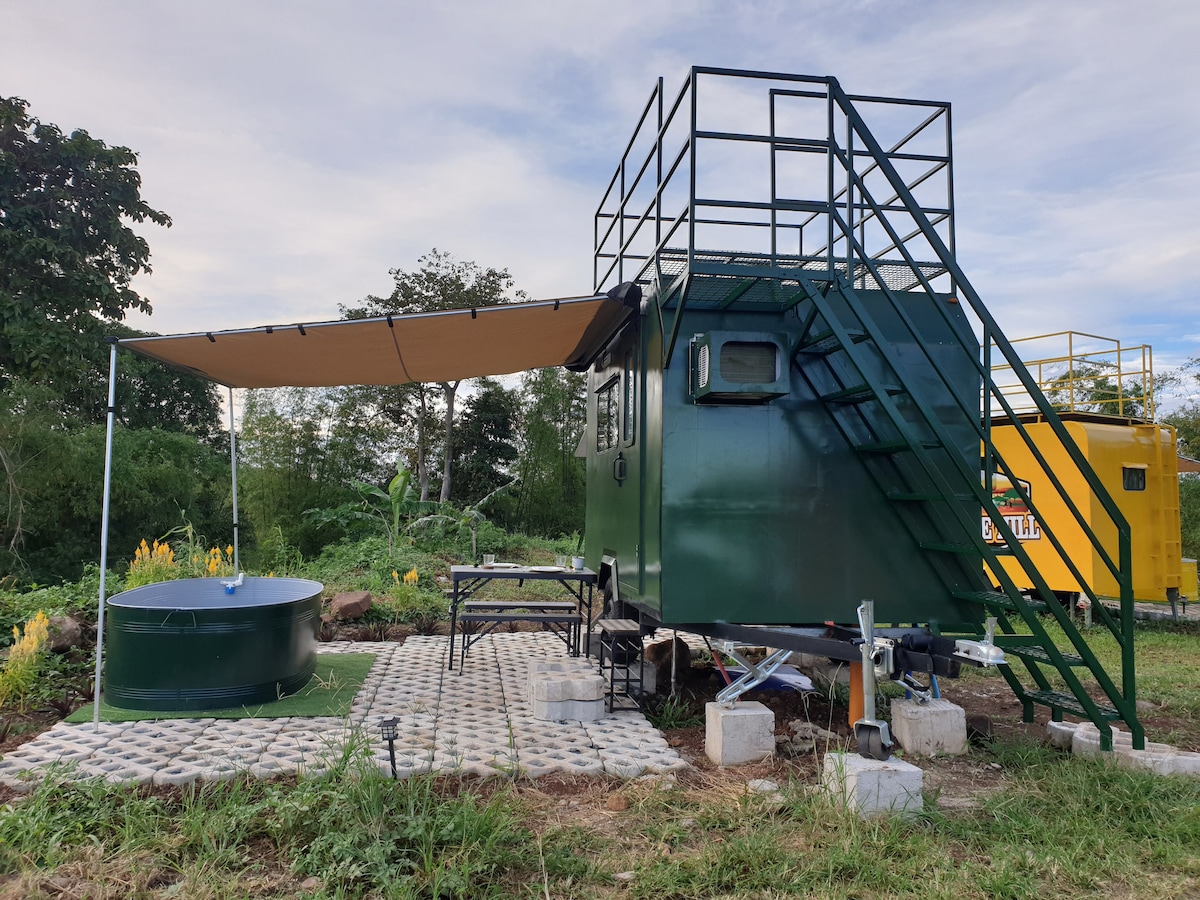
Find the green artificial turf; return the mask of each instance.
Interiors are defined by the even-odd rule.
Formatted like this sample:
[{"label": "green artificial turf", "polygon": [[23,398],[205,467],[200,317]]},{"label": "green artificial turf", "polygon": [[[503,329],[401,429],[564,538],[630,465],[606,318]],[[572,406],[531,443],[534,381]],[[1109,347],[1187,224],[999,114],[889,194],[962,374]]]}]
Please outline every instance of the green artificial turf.
[{"label": "green artificial turf", "polygon": [[[274,702],[255,706],[213,710],[168,711],[123,709],[109,706],[102,700],[100,710],[101,721],[124,722],[187,718],[214,718],[221,719],[330,716],[342,717],[346,715],[375,658],[372,653],[328,653],[318,655],[316,669],[310,682],[298,692]],[[90,704],[72,713],[66,721],[72,723],[92,722],[94,707]]]}]

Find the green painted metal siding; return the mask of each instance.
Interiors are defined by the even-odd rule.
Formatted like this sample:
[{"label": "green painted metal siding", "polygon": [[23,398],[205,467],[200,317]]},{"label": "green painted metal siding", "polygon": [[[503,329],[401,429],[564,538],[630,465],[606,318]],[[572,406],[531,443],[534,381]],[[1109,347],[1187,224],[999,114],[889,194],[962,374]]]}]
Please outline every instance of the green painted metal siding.
[{"label": "green painted metal siding", "polygon": [[[642,396],[636,453],[625,453],[630,473],[620,486],[612,477],[612,453],[593,453],[589,460],[587,541],[592,565],[607,553],[618,558],[621,595],[664,623],[812,624],[826,621],[851,622],[860,599],[874,598],[879,622],[964,621],[977,615],[949,596],[944,583],[866,471],[862,460],[835,428],[826,409],[792,366],[788,395],[760,405],[697,405],[689,392],[689,336],[706,331],[787,333],[794,347],[803,324],[798,314],[690,311],[669,369],[661,370],[661,337],[654,314],[641,319]],[[914,295],[910,311],[929,347],[946,346],[949,365],[970,332],[952,333],[925,295]],[[972,459],[978,456],[978,435],[950,398],[928,397],[956,437],[959,452]],[[934,381],[923,372],[928,364],[919,347],[893,344],[906,368],[903,378],[917,389]],[[596,389],[618,373],[621,345],[592,373],[590,414],[594,415]],[[978,375],[962,366],[962,394],[977,403]],[[884,303],[862,291],[864,302],[880,309],[880,322],[887,331]]]}]

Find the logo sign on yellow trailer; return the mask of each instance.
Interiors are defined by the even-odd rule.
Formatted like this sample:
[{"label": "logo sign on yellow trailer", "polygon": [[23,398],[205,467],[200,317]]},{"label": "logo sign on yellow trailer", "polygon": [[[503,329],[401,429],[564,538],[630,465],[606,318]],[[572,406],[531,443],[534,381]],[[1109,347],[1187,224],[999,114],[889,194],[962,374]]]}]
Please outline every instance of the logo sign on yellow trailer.
[{"label": "logo sign on yellow trailer", "polygon": [[[1040,540],[1042,536],[1041,529],[1035,517],[1022,498],[1021,490],[1026,497],[1031,497],[1031,488],[1029,482],[1018,479],[1019,491],[1010,478],[1000,473],[993,473],[990,490],[993,503],[1018,540],[1023,542]],[[995,544],[1004,544],[1004,539],[997,531],[991,517],[984,510],[981,514],[982,526],[982,534],[985,541]]]}]

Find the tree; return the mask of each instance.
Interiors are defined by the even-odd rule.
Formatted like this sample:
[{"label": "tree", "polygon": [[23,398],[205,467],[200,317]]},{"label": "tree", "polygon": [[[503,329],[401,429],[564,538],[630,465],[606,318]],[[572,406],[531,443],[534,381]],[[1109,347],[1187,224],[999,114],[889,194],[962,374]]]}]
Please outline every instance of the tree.
[{"label": "tree", "polygon": [[[509,297],[514,281],[506,269],[482,268],[472,261],[457,261],[451,254],[435,249],[418,260],[420,267],[415,273],[393,268],[390,272],[394,280],[393,292],[388,298],[368,297],[362,306],[351,309],[342,307],[344,318],[358,318],[390,314],[426,313],[465,308],[477,308],[507,304],[528,299],[522,290]],[[440,501],[447,502],[451,496],[455,400],[460,381],[439,382],[445,404],[445,415],[443,423],[443,459]],[[418,429],[423,436],[424,419]]]},{"label": "tree", "polygon": [[521,410],[521,400],[518,393],[489,378],[481,378],[476,391],[465,403],[455,437],[452,465],[453,484],[452,499],[460,507],[491,493],[511,479],[510,469],[518,457],[516,432]]},{"label": "tree", "polygon": [[1192,401],[1179,409],[1164,417],[1161,421],[1174,427],[1176,432],[1178,450],[1179,454],[1195,458],[1200,457],[1200,402]]},{"label": "tree", "polygon": [[[420,501],[428,501],[430,483],[429,460],[437,446],[436,435],[431,435],[429,425],[439,409],[437,396],[431,385],[416,383],[384,386],[362,385],[351,386],[341,389],[341,404],[357,410],[359,415],[373,419],[386,439],[386,447],[403,451],[407,459],[407,466],[416,476]],[[352,319],[384,313],[368,312],[367,306],[352,310],[342,307],[343,314]],[[390,449],[382,452],[384,456],[390,455]]]},{"label": "tree", "polygon": [[[1045,391],[1047,398],[1056,409],[1096,413],[1124,418],[1148,418],[1148,408],[1153,404],[1154,390],[1147,390],[1139,378],[1120,378],[1106,367],[1081,363],[1050,382]],[[1159,379],[1155,389],[1168,387],[1169,378]]]},{"label": "tree", "polygon": [[[85,562],[94,562],[98,556],[103,495],[98,481],[104,468],[106,430],[103,425],[65,424],[57,406],[61,401],[51,388],[22,381],[0,394],[0,445],[10,451],[4,479],[0,487],[0,577],[11,573],[36,583],[78,578]],[[201,443],[193,436],[156,429],[117,429],[114,434],[110,530],[111,559],[130,558],[141,538],[160,538],[186,518],[202,534],[222,542],[232,537],[228,456]]]},{"label": "tree", "polygon": [[528,401],[523,416],[522,441],[518,466],[519,489],[507,525],[521,531],[553,537],[582,531],[584,523],[585,485],[586,475],[584,461],[574,455],[586,423],[586,375],[557,368],[548,368],[526,373],[521,387]]},{"label": "tree", "polygon": [[79,129],[66,136],[58,127],[29,116],[26,100],[0,97],[0,380],[18,376],[58,385],[63,393],[107,356],[101,340],[112,324],[123,320],[130,309],[150,313],[151,305],[129,286],[137,274],[150,271],[148,243],[127,224],[148,221],[169,227],[170,217],[142,201],[136,154],[124,147],[110,147]]}]

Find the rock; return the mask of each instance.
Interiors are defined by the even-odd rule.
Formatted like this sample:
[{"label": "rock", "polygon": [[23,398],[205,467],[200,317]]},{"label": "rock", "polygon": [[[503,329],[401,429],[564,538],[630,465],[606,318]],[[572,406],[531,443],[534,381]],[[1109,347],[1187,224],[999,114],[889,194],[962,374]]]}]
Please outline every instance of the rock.
[{"label": "rock", "polygon": [[793,720],[787,726],[794,733],[793,743],[800,744],[821,742],[836,745],[840,745],[841,737],[837,734],[815,725],[805,720]]},{"label": "rock", "polygon": [[755,793],[777,794],[780,790],[779,785],[774,781],[767,779],[755,779],[748,781],[747,786],[748,790]]},{"label": "rock", "polygon": [[636,877],[636,873],[633,871],[625,871],[613,875],[614,880],[622,882],[630,882]]},{"label": "rock", "polygon": [[607,797],[606,806],[609,811],[619,812],[628,810],[630,806],[630,802],[628,798],[621,794],[612,794]]},{"label": "rock", "polygon": [[70,616],[54,616],[49,618],[48,633],[49,638],[48,645],[50,650],[56,653],[64,653],[79,645],[82,637],[82,628],[79,622]]},{"label": "rock", "polygon": [[334,596],[331,602],[331,613],[336,619],[349,620],[356,620],[362,617],[372,606],[372,598],[369,592],[365,591],[342,592]]},{"label": "rock", "polygon": [[675,685],[680,684],[691,666],[691,649],[681,638],[676,637],[647,645],[644,650],[644,660],[655,667],[655,685],[660,693],[670,689],[672,681],[672,649],[674,653]]}]

